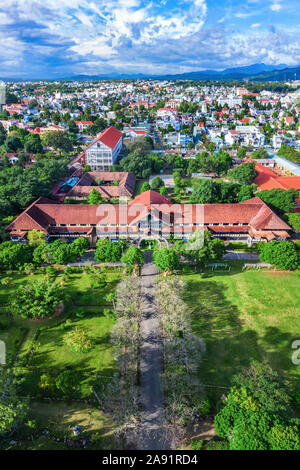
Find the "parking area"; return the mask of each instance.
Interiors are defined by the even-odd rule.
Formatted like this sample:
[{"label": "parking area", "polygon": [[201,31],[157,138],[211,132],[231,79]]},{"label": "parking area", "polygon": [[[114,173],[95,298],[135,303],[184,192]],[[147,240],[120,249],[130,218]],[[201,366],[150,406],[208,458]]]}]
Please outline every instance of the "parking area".
[{"label": "parking area", "polygon": [[174,188],[175,184],[174,185],[174,180],[172,175],[167,175],[160,174],[156,175],[151,175],[149,179],[149,184],[151,185],[154,178],[158,176],[159,177],[162,179],[166,188]]}]

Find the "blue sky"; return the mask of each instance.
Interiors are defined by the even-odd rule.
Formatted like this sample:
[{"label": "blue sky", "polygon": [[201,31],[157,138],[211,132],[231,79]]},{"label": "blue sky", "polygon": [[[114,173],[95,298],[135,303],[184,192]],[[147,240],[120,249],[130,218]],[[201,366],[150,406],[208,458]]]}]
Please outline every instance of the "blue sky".
[{"label": "blue sky", "polygon": [[208,69],[221,69],[258,63],[300,65],[300,15],[299,0],[155,0],[151,1],[137,0],[6,0],[0,3],[0,77],[23,77],[50,78],[71,76],[75,74],[124,73],[178,73]]}]

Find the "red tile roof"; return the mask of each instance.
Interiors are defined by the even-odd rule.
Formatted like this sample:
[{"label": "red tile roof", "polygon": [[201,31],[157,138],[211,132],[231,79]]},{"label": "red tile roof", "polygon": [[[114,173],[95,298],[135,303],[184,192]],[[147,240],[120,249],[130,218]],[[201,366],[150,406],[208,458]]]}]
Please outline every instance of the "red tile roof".
[{"label": "red tile roof", "polygon": [[[168,199],[156,192],[149,190],[138,196],[127,205],[113,205],[109,204],[95,205],[69,205],[53,203],[48,200],[41,198],[34,203],[18,217],[6,229],[10,231],[26,231],[34,228],[51,233],[57,233],[57,225],[73,225],[73,228],[62,227],[59,231],[78,232],[77,227],[81,225],[80,231],[85,232],[87,227],[93,225],[101,225],[104,232],[106,225],[112,225],[116,229],[122,229],[122,224],[133,224],[131,230],[135,230],[137,222],[147,216],[150,210],[152,215],[156,218],[161,218],[165,224],[176,223],[177,227],[176,231],[191,232],[195,230],[195,224],[204,228],[204,224],[216,232],[250,233],[251,230],[266,233],[273,231],[274,237],[281,231],[287,232],[292,229],[283,221],[262,201],[257,197],[242,203],[234,204],[178,204],[172,205]],[[228,224],[228,226],[214,228],[214,224]],[[180,227],[181,223],[186,225]]]},{"label": "red tile roof", "polygon": [[256,162],[255,168],[259,173],[257,177],[255,178],[254,183],[258,186],[260,190],[268,190],[276,188],[287,189],[294,188],[300,191],[300,177],[294,176],[289,176],[285,177],[279,176],[270,169],[263,166]]},{"label": "red tile roof", "polygon": [[114,149],[122,137],[122,132],[121,132],[112,126],[102,132],[87,148],[88,148],[93,145],[97,142],[100,141],[105,145],[112,149]]},{"label": "red tile roof", "polygon": [[152,190],[149,190],[137,196],[136,196],[134,200],[129,203],[132,204],[142,204],[146,206],[153,204],[171,204],[171,203],[167,198]]}]

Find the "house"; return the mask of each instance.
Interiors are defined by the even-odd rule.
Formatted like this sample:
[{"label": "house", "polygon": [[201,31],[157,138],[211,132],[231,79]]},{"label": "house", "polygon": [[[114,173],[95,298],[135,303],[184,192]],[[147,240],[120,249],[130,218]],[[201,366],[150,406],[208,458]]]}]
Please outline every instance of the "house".
[{"label": "house", "polygon": [[127,139],[132,140],[139,137],[146,137],[148,134],[145,130],[136,128],[132,128],[125,130],[123,129],[124,134]]},{"label": "house", "polygon": [[94,124],[94,122],[92,121],[75,121],[75,123],[81,132],[87,128],[89,126]]},{"label": "house", "polygon": [[284,121],[287,126],[294,123],[294,117],[292,116],[288,116],[284,118]]},{"label": "house", "polygon": [[269,190],[277,188],[287,190],[293,188],[297,190],[299,195],[297,203],[297,208],[300,207],[300,176],[279,176],[270,169],[265,167],[258,163],[256,163],[255,168],[259,173],[253,182],[258,186],[259,190]]},{"label": "house", "polygon": [[40,198],[33,203],[14,220],[6,229],[10,234],[11,240],[19,242],[26,241],[28,231],[35,229],[44,232],[48,240],[63,239],[71,241],[79,237],[88,238],[93,247],[99,238],[107,238],[111,240],[122,238],[138,242],[144,239],[167,239],[172,235],[187,242],[196,230],[208,230],[213,237],[246,242],[250,245],[257,241],[284,240],[290,237],[291,228],[282,220],[262,201],[257,197],[237,204],[173,204],[165,197],[154,191],[149,190],[139,195],[127,204],[73,205],[60,204],[44,198]]},{"label": "house", "polygon": [[177,135],[177,145],[181,146],[182,147],[186,147],[189,143],[193,142],[193,141],[192,137],[182,132],[178,132]]},{"label": "house", "polygon": [[91,169],[94,171],[109,171],[111,166],[111,165],[115,164],[122,148],[122,132],[111,126],[99,134],[93,142],[86,148],[85,153],[86,164],[90,165]]},{"label": "house", "polygon": [[225,136],[225,142],[230,145],[232,145],[237,142],[238,142],[239,138],[239,137],[236,131],[234,130],[229,130],[227,134]]},{"label": "house", "polygon": [[78,181],[70,190],[66,195],[69,200],[83,200],[88,197],[92,189],[96,189],[104,199],[117,198],[122,197],[127,199],[131,198],[134,191],[136,178],[134,174],[126,172],[87,172],[83,174],[81,169],[73,173],[73,177],[80,176]]}]

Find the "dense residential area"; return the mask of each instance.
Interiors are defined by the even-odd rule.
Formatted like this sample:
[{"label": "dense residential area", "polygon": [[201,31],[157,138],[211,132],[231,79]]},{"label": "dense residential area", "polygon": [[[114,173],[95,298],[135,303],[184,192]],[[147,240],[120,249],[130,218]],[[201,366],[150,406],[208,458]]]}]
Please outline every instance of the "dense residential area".
[{"label": "dense residential area", "polygon": [[0,84],[0,450],[64,450],[73,449],[108,450],[300,450],[300,102],[300,86],[298,80],[277,82],[144,79],[92,80],[10,81]]}]

